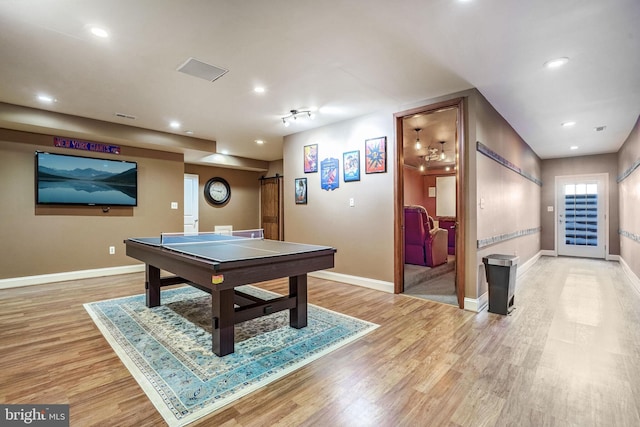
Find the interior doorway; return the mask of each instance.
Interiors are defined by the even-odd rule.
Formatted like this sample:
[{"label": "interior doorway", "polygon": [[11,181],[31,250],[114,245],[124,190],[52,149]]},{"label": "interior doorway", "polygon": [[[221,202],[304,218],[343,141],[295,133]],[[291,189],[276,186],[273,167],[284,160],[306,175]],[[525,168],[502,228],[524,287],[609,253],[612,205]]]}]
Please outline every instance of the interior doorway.
[{"label": "interior doorway", "polygon": [[463,173],[464,110],[462,98],[403,112],[396,114],[396,128],[397,152],[395,204],[395,265],[394,291],[464,307],[464,227],[464,210],[461,185]]},{"label": "interior doorway", "polygon": [[183,203],[184,219],[184,233],[198,233],[199,229],[199,176],[195,174],[184,174],[184,199]]}]

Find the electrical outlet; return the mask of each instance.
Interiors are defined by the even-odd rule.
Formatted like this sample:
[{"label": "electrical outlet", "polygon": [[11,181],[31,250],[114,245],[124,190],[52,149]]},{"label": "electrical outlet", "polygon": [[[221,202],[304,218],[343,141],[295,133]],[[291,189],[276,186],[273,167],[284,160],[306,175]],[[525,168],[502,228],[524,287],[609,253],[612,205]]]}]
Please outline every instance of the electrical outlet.
[{"label": "electrical outlet", "polygon": [[355,206],[355,202],[354,198],[350,198],[349,201],[349,205],[350,207],[354,207]]},{"label": "electrical outlet", "polygon": [[109,249],[109,254],[111,255],[115,254],[115,246],[110,246]]},{"label": "electrical outlet", "polygon": [[171,209],[178,209],[178,202],[171,202]]}]

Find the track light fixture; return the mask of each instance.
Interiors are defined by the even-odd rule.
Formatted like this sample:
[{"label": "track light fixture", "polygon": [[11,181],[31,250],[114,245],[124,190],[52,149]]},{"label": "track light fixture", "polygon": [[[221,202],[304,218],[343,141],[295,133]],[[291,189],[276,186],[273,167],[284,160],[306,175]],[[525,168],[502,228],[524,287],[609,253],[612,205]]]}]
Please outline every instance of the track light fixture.
[{"label": "track light fixture", "polygon": [[309,110],[297,110],[293,109],[295,110],[290,110],[290,114],[286,115],[287,116],[282,117],[282,121],[285,127],[287,127],[290,125],[291,121],[296,121],[299,116],[305,116],[309,118],[309,119],[313,119],[314,118],[314,114]]}]

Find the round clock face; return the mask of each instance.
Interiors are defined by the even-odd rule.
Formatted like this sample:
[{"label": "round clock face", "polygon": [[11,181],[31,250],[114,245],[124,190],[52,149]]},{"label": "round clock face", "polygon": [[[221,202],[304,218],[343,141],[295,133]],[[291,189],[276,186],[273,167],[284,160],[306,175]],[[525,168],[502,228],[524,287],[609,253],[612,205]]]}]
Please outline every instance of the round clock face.
[{"label": "round clock face", "polygon": [[229,185],[227,181],[222,178],[216,177],[209,180],[206,184],[204,189],[204,193],[205,197],[209,202],[213,204],[220,205],[226,203],[229,199],[231,194],[231,190]]}]

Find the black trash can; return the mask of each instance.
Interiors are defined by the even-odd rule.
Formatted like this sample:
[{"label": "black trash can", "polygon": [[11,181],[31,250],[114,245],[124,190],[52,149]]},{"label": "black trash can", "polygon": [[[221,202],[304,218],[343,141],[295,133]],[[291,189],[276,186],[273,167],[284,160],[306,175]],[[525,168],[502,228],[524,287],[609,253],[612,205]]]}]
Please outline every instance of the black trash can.
[{"label": "black trash can", "polygon": [[482,258],[485,266],[485,270],[489,293],[489,306],[488,311],[494,313],[506,315],[510,313],[514,308],[514,296],[517,264],[520,259],[516,256],[497,254],[493,254]]}]

